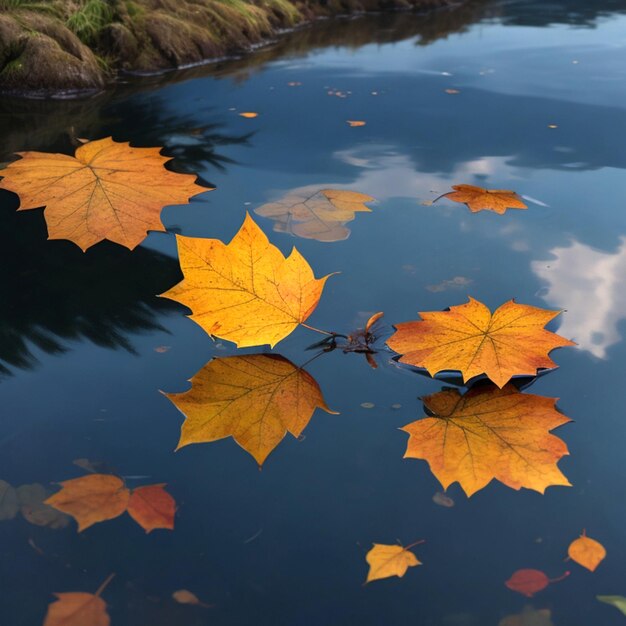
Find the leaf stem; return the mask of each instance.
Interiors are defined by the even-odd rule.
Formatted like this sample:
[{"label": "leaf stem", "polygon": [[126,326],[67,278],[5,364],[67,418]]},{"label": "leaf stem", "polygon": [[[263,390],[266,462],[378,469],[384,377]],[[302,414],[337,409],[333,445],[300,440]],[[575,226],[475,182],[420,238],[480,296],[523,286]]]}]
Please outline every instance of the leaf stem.
[{"label": "leaf stem", "polygon": [[407,550],[418,545],[425,543],[425,540],[422,539],[412,543],[407,546],[404,547],[405,550]]},{"label": "leaf stem", "polygon": [[333,337],[340,337],[345,339],[349,338],[345,335],[339,333],[331,332],[319,329],[311,326],[305,323],[301,323],[301,327],[302,326],[308,329],[321,334]]},{"label": "leaf stem", "polygon": [[114,577],[116,573],[111,573],[104,582],[103,582],[95,593],[95,594],[98,598]]},{"label": "leaf stem", "polygon": [[557,578],[553,579],[549,579],[549,582],[552,583],[559,582],[563,580],[569,576],[570,575],[570,571],[565,571],[565,573],[561,576]]}]

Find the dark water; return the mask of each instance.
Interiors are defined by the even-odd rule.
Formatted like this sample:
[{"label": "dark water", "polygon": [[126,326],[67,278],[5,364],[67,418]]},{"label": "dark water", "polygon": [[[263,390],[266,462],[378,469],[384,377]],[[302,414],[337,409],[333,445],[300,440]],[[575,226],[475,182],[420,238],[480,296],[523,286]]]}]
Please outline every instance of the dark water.
[{"label": "dark water", "polygon": [[[52,483],[83,475],[71,461],[83,457],[103,462],[133,485],[166,481],[179,506],[175,531],[146,534],[126,516],[77,533],[75,524],[60,530],[34,526],[20,517],[0,523],[1,625],[41,625],[53,591],[94,591],[111,571],[117,576],[104,594],[114,626],[182,626],[254,624],[260,626],[490,626],[530,605],[551,610],[555,626],[611,626],[625,620],[616,610],[594,600],[597,594],[626,594],[625,403],[624,395],[626,292],[626,3],[617,1],[477,2],[426,18],[404,15],[328,23],[291,35],[250,58],[127,85],[88,102],[0,102],[1,161],[18,149],[71,152],[74,138],[109,136],[138,145],[163,145],[179,171],[195,172],[218,187],[186,206],[166,208],[162,219],[171,232],[230,240],[248,211],[293,189],[346,188],[376,197],[372,212],[357,215],[348,239],[328,244],[272,231],[271,220],[256,218],[275,244],[286,252],[295,243],[319,276],[336,270],[310,323],[344,333],[358,327],[374,311],[383,310],[388,324],[415,318],[417,311],[440,310],[472,296],[494,308],[514,296],[521,303],[568,310],[550,328],[580,344],[553,354],[560,368],[534,382],[532,393],[560,398],[559,408],[575,421],[557,431],[571,452],[559,465],[574,487],[550,487],[544,495],[493,483],[468,500],[456,484],[447,491],[456,506],[444,509],[431,501],[440,486],[423,461],[403,460],[407,437],[398,428],[424,415],[419,397],[442,389],[443,383],[394,366],[387,351],[379,353],[376,371],[359,354],[328,353],[307,365],[337,416],[317,411],[300,441],[288,435],[259,472],[254,460],[231,439],[188,447],[174,454],[182,417],[160,391],[184,391],[188,380],[210,358],[235,353],[231,343],[213,343],[175,304],[155,297],[180,280],[173,235],[153,232],[135,253],[104,242],[85,254],[69,242],[47,242],[42,212],[15,213],[17,198],[4,191],[0,197],[0,337],[1,391],[0,477],[12,484]],[[528,211],[471,214],[462,204],[422,205],[459,182],[518,191],[530,199]],[[398,577],[362,586],[367,570],[364,557],[372,542],[406,544],[425,538],[416,551],[424,565]],[[569,543],[585,529],[607,547],[608,557],[594,574],[564,561]],[[504,581],[519,568],[539,568],[554,578],[571,569],[571,576],[528,600],[504,587]],[[311,358],[305,348],[319,337],[300,327],[275,350],[299,365]],[[209,609],[176,605],[169,596],[184,587],[216,607]],[[237,116],[242,109],[260,112],[255,120]],[[347,119],[366,120],[366,127],[349,128]]]}]

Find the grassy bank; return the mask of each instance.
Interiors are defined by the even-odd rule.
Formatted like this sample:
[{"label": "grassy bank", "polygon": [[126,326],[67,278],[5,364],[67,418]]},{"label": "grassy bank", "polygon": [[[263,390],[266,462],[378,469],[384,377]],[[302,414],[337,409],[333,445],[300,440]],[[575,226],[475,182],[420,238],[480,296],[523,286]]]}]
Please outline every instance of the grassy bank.
[{"label": "grassy bank", "polygon": [[369,11],[412,9],[424,10],[451,4],[449,0],[113,0],[0,0],[0,91],[35,96],[67,94],[102,90],[121,71],[143,73],[163,71],[241,52],[274,36],[282,29],[295,27],[320,17]]}]

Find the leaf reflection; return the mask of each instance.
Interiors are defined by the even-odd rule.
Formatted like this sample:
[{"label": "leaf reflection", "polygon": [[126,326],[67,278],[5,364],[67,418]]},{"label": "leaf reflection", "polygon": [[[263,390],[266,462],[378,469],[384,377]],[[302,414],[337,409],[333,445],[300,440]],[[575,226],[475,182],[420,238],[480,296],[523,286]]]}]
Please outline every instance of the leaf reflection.
[{"label": "leaf reflection", "polygon": [[283,439],[287,432],[298,438],[310,420],[317,407],[331,414],[337,414],[328,408],[318,384],[310,374],[280,355],[264,354],[251,355],[216,358],[207,363],[191,380],[191,389],[187,392],[165,394],[186,417],[182,427],[178,449],[191,444],[209,442],[232,436],[239,445],[252,455],[260,466]]}]

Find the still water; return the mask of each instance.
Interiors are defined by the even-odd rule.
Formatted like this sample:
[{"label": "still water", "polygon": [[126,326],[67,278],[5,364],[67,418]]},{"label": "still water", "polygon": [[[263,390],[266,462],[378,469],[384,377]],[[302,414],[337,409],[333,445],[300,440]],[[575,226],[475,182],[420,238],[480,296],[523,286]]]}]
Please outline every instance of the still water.
[{"label": "still water", "polygon": [[[0,522],[1,625],[40,626],[54,591],[94,591],[112,571],[117,575],[104,594],[114,626],[346,626],[492,626],[529,606],[550,611],[555,626],[610,626],[625,621],[616,609],[597,602],[595,595],[626,594],[625,407],[626,319],[626,4],[616,0],[475,2],[430,16],[377,16],[323,23],[287,36],[250,57],[158,78],[130,79],[113,92],[82,102],[0,102],[1,162],[18,150],[72,151],[77,137],[112,137],[140,146],[163,145],[175,170],[196,173],[218,189],[162,213],[169,233],[152,233],[134,253],[105,242],[84,254],[68,241],[48,241],[41,211],[18,213],[16,196],[0,194],[0,269],[3,291],[0,307],[1,478],[15,486],[37,482],[54,491],[54,483],[85,474],[72,461],[86,457],[125,477],[129,486],[164,482],[179,504],[175,531],[144,532],[125,515],[77,534],[74,521],[63,529],[35,526],[21,517]],[[317,411],[299,441],[289,434],[259,470],[254,460],[230,438],[175,450],[183,417],[160,391],[181,392],[207,360],[236,353],[233,344],[211,341],[178,304],[155,297],[180,280],[174,233],[231,240],[248,212],[289,192],[311,192],[323,188],[350,189],[376,197],[371,213],[358,213],[345,240],[322,242],[275,231],[271,219],[255,216],[273,243],[287,253],[295,243],[319,277],[334,271],[310,324],[348,333],[381,309],[388,325],[467,301],[468,294],[495,308],[507,300],[567,311],[549,327],[579,344],[552,354],[560,368],[533,382],[531,393],[559,398],[559,408],[574,421],[556,431],[571,451],[558,465],[574,486],[549,488],[544,495],[493,483],[468,499],[456,484],[446,492],[456,505],[448,509],[432,502],[441,487],[424,461],[403,459],[407,436],[399,428],[425,415],[419,397],[439,391],[446,384],[398,366],[385,348],[376,355],[376,370],[359,354],[325,353],[306,366],[337,415]],[[464,205],[433,199],[460,182],[516,191],[526,197],[529,210],[472,214]],[[363,585],[367,571],[364,555],[372,544],[420,541],[415,553],[424,564],[399,577]],[[604,544],[609,555],[594,574],[565,559],[569,543],[584,530]],[[506,588],[503,582],[520,568],[537,568],[555,579],[570,569],[571,576],[528,599]],[[314,355],[305,349],[320,337],[301,327],[274,350],[299,365]],[[214,608],[183,606],[170,599],[176,589],[189,589]],[[255,119],[240,118],[240,111],[259,112]],[[366,126],[350,127],[345,120],[365,120]]]}]

